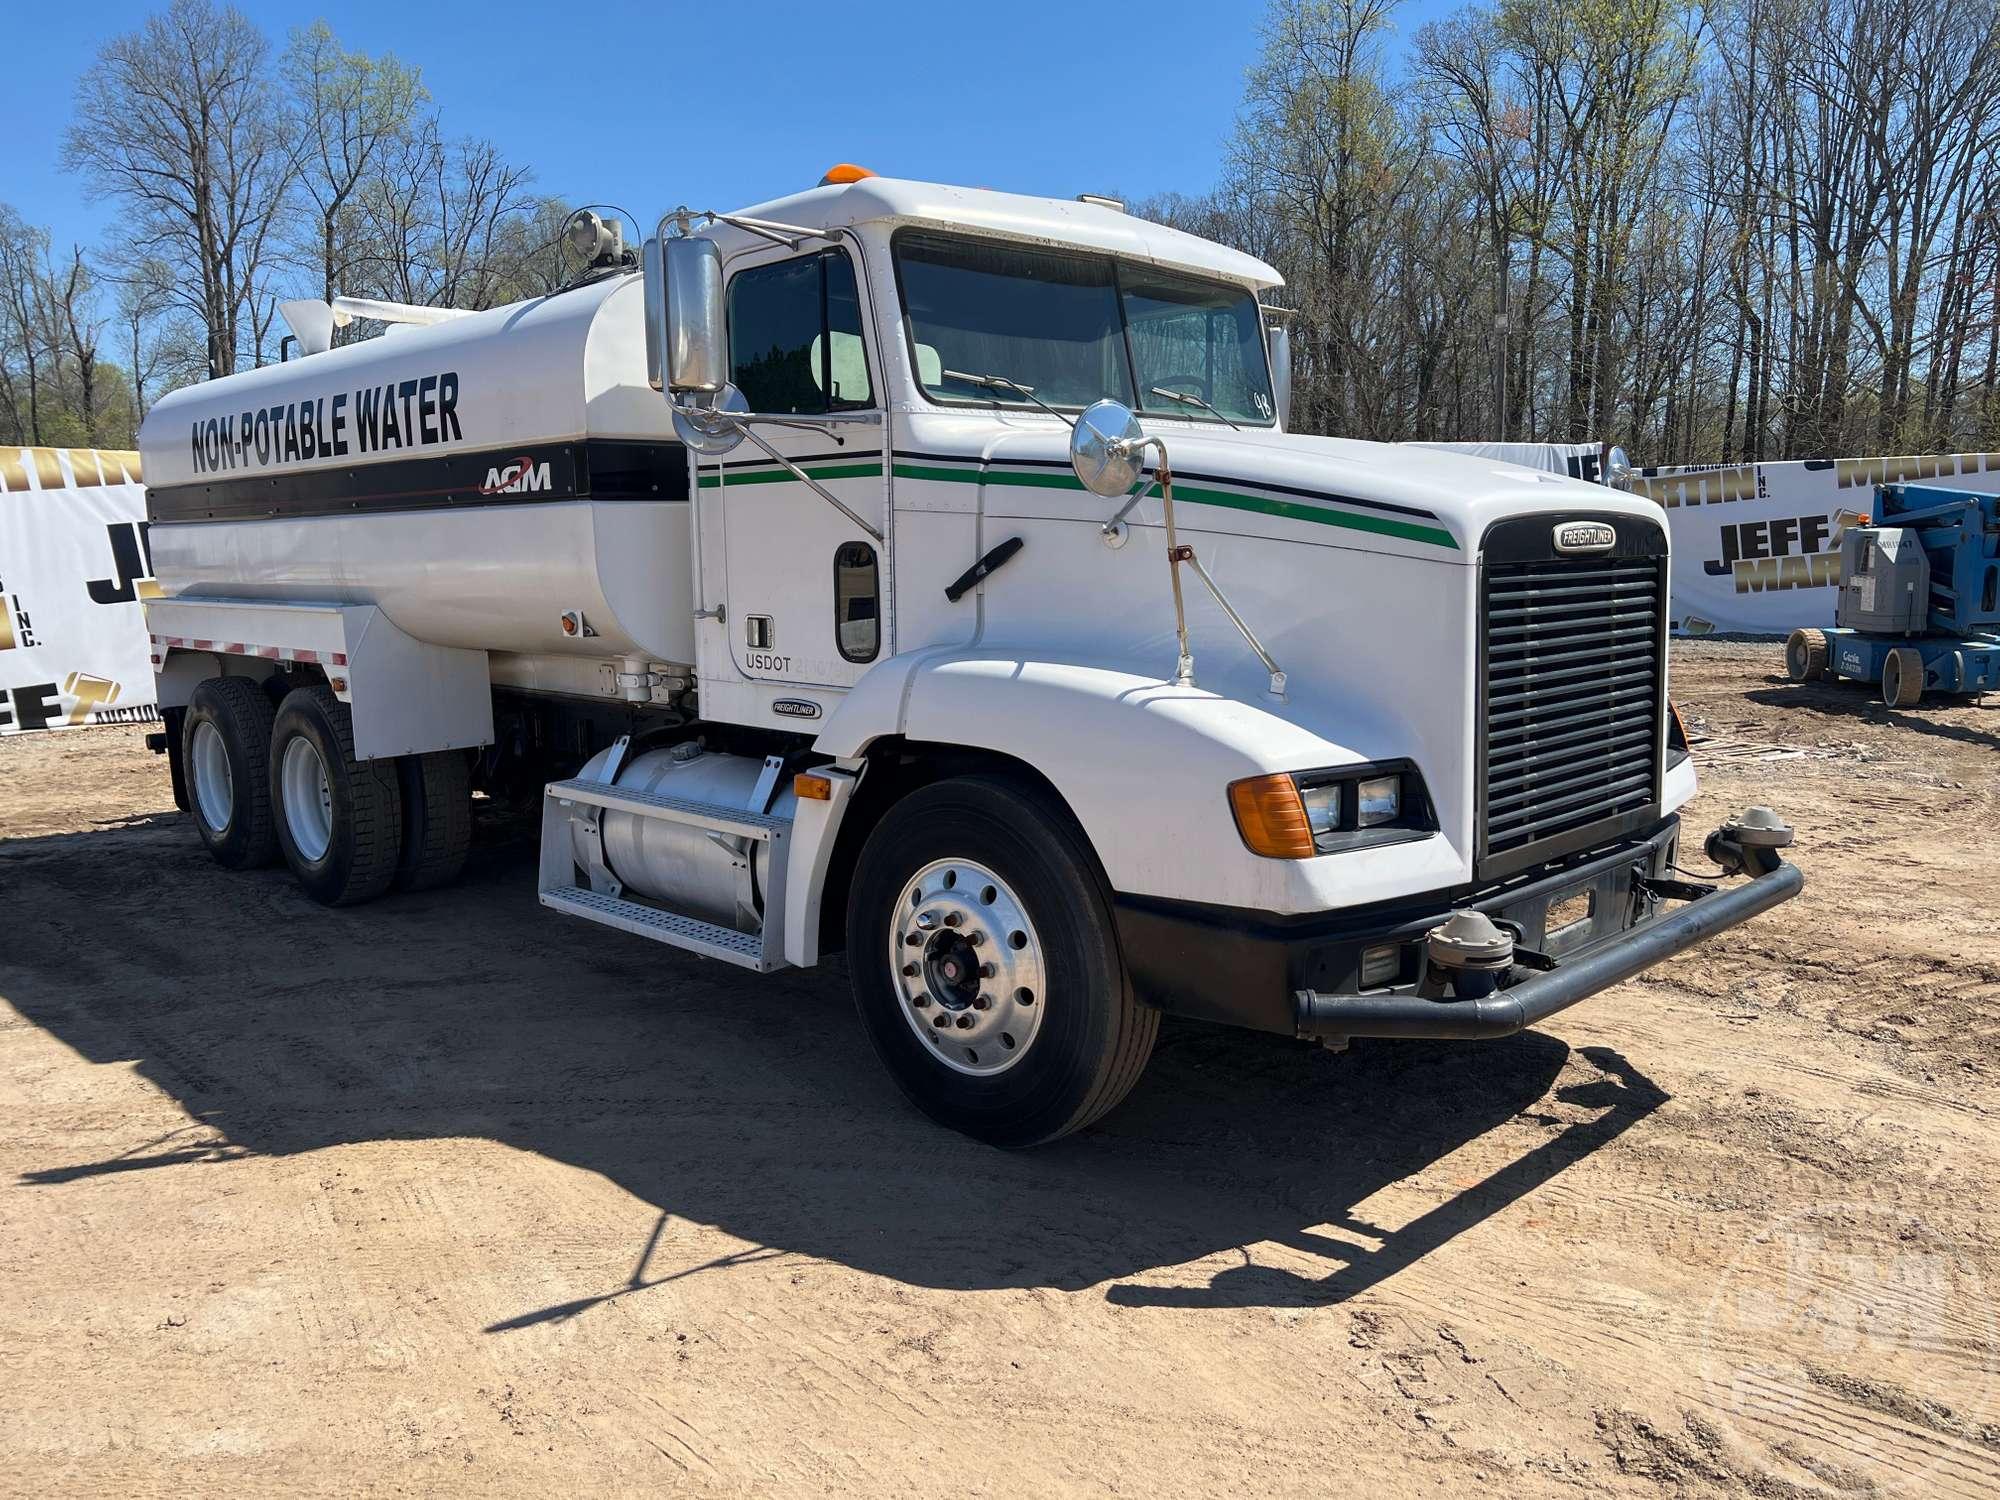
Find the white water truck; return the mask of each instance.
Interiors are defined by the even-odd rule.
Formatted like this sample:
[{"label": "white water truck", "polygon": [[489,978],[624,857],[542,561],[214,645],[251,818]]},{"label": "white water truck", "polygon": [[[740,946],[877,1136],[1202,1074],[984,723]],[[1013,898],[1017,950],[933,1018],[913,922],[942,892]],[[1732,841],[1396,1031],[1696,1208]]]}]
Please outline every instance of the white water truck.
[{"label": "white water truck", "polygon": [[1055,1139],[1110,1110],[1139,1078],[1163,1011],[1345,1046],[1350,1037],[1482,1038],[1511,1034],[1797,893],[1783,822],[1758,808],[1711,834],[1705,853],[1739,884],[1680,878],[1680,820],[1696,777],[1667,696],[1668,534],[1657,507],[1609,489],[1482,458],[1288,433],[1289,356],[1276,272],[1251,256],[1129,216],[1110,199],[1051,200],[834,171],[818,188],[736,213],[676,212],[635,256],[594,217],[579,221],[594,269],[560,293],[328,350],[329,307],[294,316],[306,356],[174,393],[153,407],[142,436],[159,598],[147,607],[177,795],[217,860],[235,869],[283,860],[310,894],[334,905],[450,880],[466,855],[471,795],[541,797],[540,901],[575,918],[765,973],[844,950],[862,1023],[900,1087],[940,1123],[1007,1146]]}]

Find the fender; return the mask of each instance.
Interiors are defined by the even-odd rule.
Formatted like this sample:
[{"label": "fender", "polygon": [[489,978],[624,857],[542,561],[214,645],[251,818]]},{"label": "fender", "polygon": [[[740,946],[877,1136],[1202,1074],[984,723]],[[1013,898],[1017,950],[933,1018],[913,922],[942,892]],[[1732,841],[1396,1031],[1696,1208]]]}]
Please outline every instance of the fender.
[{"label": "fender", "polygon": [[[145,607],[155,669],[162,686],[162,706],[181,706],[210,663],[231,658],[231,670],[264,677],[285,662],[306,663],[324,669],[335,696],[352,707],[356,754],[362,760],[472,747],[493,742],[491,685],[486,651],[436,646],[407,635],[374,606],[177,597],[149,600]],[[201,665],[192,671],[177,664],[189,652]]]},{"label": "fender", "polygon": [[[1115,891],[1282,912],[1317,911],[1336,904],[1335,871],[1343,859],[1277,860],[1252,855],[1240,841],[1225,790],[1235,780],[1277,771],[1331,767],[1414,753],[1408,739],[1383,726],[1355,724],[1363,744],[1343,743],[1281,704],[1261,705],[1113,665],[1031,658],[1007,650],[948,647],[899,655],[871,670],[836,709],[814,748],[847,761],[863,756],[871,742],[886,735],[993,750],[1032,765],[1060,791],[1089,838]],[[1351,865],[1340,883],[1338,904],[1454,884],[1470,874],[1464,855],[1443,836],[1372,852],[1365,896]]]}]

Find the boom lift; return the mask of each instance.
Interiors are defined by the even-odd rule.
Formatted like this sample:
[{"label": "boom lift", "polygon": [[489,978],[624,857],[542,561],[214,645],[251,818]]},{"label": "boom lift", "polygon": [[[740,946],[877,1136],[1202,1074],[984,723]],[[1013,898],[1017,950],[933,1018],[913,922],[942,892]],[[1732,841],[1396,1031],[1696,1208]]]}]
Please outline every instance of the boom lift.
[{"label": "boom lift", "polygon": [[1914,707],[1925,692],[1976,694],[2000,687],[2000,496],[1901,483],[1878,486],[1873,523],[1849,528],[1842,536],[1842,580],[1837,600],[1835,629],[1795,629],[1787,644],[1787,669],[1793,681],[1809,682],[1829,677],[1880,683],[1883,700],[1890,707]]}]

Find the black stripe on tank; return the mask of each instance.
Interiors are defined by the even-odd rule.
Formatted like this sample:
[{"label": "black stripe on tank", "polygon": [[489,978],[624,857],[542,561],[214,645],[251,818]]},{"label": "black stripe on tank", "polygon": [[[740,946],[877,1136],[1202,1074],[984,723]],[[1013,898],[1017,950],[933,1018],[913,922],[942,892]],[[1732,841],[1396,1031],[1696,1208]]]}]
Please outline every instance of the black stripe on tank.
[{"label": "black stripe on tank", "polygon": [[466,451],[413,459],[205,480],[146,488],[148,518],[156,524],[259,519],[298,518],[547,503],[567,500],[685,502],[690,491],[687,452],[680,443],[617,439],[591,439],[583,442],[541,443]]}]

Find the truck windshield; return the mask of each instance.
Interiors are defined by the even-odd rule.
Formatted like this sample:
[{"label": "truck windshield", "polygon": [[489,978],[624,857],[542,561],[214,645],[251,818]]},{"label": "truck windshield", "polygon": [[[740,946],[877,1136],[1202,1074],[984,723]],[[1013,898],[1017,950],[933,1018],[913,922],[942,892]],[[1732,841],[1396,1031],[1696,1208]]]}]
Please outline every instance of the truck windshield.
[{"label": "truck windshield", "polygon": [[1270,425],[1274,413],[1260,317],[1254,298],[1240,288],[1184,277],[1087,253],[904,230],[894,240],[897,269],[919,380],[933,400],[969,404],[1025,404],[1024,399],[994,383],[969,381],[958,372],[1000,376],[1024,386],[1052,407],[1079,409],[1101,399],[1114,398],[1142,412],[1206,421],[1218,419],[1155,392],[1154,387],[1193,395],[1235,424]]}]

